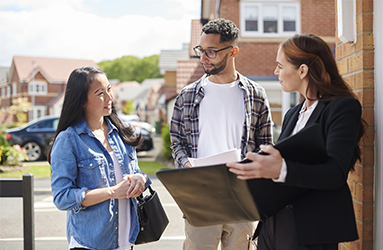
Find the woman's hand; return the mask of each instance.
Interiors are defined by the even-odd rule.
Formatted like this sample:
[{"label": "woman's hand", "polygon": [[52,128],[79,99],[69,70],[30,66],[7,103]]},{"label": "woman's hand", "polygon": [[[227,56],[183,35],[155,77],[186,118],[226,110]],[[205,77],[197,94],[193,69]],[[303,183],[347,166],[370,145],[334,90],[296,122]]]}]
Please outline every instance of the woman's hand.
[{"label": "woman's hand", "polygon": [[125,194],[125,197],[129,198],[130,197],[137,197],[143,192],[145,188],[146,178],[144,175],[140,174],[135,174],[133,175],[128,175],[123,178],[123,181],[126,180],[130,181],[130,185]]},{"label": "woman's hand", "polygon": [[238,179],[246,180],[251,179],[257,178],[278,179],[282,165],[282,157],[277,149],[276,149],[271,145],[261,145],[260,148],[263,152],[267,153],[269,155],[262,155],[250,152],[246,154],[246,158],[253,162],[247,163],[240,163],[232,162],[226,164],[229,169],[232,173],[236,174]]}]

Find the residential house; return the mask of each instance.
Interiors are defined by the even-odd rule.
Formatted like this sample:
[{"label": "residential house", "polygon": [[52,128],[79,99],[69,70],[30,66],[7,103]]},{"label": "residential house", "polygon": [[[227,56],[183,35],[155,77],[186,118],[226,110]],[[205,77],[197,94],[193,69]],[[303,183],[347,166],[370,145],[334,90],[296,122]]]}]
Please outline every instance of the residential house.
[{"label": "residential house", "polygon": [[126,104],[126,102],[130,100],[133,101],[134,110],[134,114],[138,115],[141,121],[145,121],[155,126],[156,121],[161,121],[160,114],[161,107],[156,105],[159,96],[158,92],[163,84],[163,78],[154,78],[152,79],[145,79],[141,84],[135,81],[125,82],[114,84],[112,88],[114,95],[114,103],[118,112],[122,112],[121,107]]},{"label": "residential house", "polygon": [[141,98],[138,108],[137,108],[142,115],[142,117],[145,117],[145,121],[149,123],[154,126],[156,126],[156,122],[161,121],[165,111],[162,106],[157,104],[160,97],[159,91],[164,84],[164,78],[153,78],[151,79],[145,79],[141,84],[143,88],[146,92],[146,98]]},{"label": "residential house", "polygon": [[183,44],[182,50],[161,50],[159,60],[159,65],[160,73],[164,75],[164,84],[160,91],[160,97],[158,105],[167,111],[165,111],[161,120],[166,123],[170,123],[175,98],[177,95],[176,89],[177,81],[177,68],[178,60],[188,60],[190,57],[190,44]]},{"label": "residential house", "polygon": [[113,81],[114,84],[111,83],[114,96],[114,98],[113,102],[118,113],[122,112],[122,108],[126,103],[129,100],[134,100],[141,92],[142,91],[140,83],[139,83],[135,81],[117,82]]},{"label": "residential house", "polygon": [[0,84],[7,80],[9,69],[9,67],[0,67]]},{"label": "residential house", "polygon": [[60,114],[62,103],[67,81],[71,72],[76,68],[83,66],[90,66],[99,67],[94,61],[90,60],[69,59],[40,57],[14,56],[8,75],[8,81],[4,84],[0,85],[2,100],[0,106],[2,113],[0,116],[0,123],[10,123],[15,121],[14,115],[7,113],[7,109],[12,105],[12,100],[19,97],[26,97],[32,104],[32,109],[28,114],[28,121],[45,115]]},{"label": "residential house", "polygon": [[164,85],[160,92],[161,96],[158,104],[163,106],[163,110],[166,110],[163,115],[162,121],[169,124],[172,116],[175,99],[178,94],[184,86],[193,82],[201,77],[204,73],[198,59],[194,58],[195,56],[194,52],[192,48],[198,43],[202,26],[200,20],[192,20],[191,25],[191,40],[190,44],[184,44],[182,50],[161,50],[159,67],[162,74],[164,74]]}]

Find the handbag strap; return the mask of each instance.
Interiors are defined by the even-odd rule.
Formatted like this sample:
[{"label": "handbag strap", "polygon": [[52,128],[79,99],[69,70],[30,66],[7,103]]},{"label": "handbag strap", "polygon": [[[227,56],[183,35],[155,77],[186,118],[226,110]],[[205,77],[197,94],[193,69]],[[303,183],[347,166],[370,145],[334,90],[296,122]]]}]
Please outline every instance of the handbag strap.
[{"label": "handbag strap", "polygon": [[[143,191],[136,199],[139,201],[143,201],[144,200]],[[155,192],[152,188],[150,184],[148,187],[150,192],[151,197]]]}]

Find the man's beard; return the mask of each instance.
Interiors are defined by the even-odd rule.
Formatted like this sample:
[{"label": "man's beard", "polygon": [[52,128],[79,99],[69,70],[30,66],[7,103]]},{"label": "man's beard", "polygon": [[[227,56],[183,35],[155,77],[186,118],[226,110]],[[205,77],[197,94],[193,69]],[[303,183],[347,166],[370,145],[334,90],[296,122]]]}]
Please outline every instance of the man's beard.
[{"label": "man's beard", "polygon": [[214,69],[208,70],[207,70],[203,67],[206,74],[211,75],[215,75],[219,73],[226,68],[227,63],[227,59],[228,55],[226,53],[226,55],[219,63],[215,64],[209,64],[214,67],[212,68]]}]

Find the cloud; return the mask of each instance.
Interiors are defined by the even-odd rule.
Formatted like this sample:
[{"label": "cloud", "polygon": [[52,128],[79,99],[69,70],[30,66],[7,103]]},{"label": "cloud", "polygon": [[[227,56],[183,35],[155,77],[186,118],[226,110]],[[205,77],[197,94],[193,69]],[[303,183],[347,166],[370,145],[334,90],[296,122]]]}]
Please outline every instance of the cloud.
[{"label": "cloud", "polygon": [[[99,16],[88,11],[83,1],[73,0],[33,0],[33,6],[30,0],[0,1],[0,45],[0,66],[10,66],[13,55],[41,56],[67,58],[91,59],[97,62],[114,59],[126,55],[132,55],[140,57],[159,54],[161,49],[181,49],[183,43],[189,43],[191,19],[195,19],[199,16],[187,14],[180,19],[168,20],[160,16],[149,16],[129,14],[115,18]],[[182,5],[175,5],[179,10],[190,7],[187,0],[166,0],[170,1],[176,1]],[[196,4],[196,0],[191,1]]]}]

